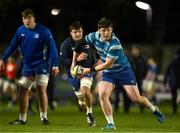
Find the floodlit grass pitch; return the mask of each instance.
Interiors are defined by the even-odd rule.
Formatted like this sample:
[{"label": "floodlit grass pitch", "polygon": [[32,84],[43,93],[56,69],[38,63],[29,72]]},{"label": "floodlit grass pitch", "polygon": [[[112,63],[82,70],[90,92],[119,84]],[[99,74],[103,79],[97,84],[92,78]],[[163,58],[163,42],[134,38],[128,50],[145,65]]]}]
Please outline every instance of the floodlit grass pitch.
[{"label": "floodlit grass pitch", "polygon": [[[86,118],[85,113],[81,112],[79,112],[77,106],[76,108],[76,105],[69,106],[71,105],[67,105],[65,106],[60,106],[54,111],[49,111],[49,121],[52,123],[49,125],[41,125],[39,117],[39,113],[36,113],[32,115],[28,115],[28,121],[27,125],[9,125],[8,123],[18,117],[18,107],[16,107],[10,110],[6,109],[2,106],[0,106],[0,132],[102,132],[101,127],[105,125],[106,121],[99,106],[94,107],[94,113],[96,120],[96,127],[92,128],[88,127],[86,123]],[[160,109],[165,113],[166,119],[165,123],[161,125],[155,118],[150,111],[146,109],[144,113],[142,114],[140,113],[139,108],[135,107],[132,108],[130,113],[128,114],[124,114],[122,110],[123,110],[123,107],[120,107],[120,112],[114,114],[114,118],[116,125],[117,129],[113,132],[180,132],[180,114],[176,115],[172,115],[171,112],[171,106],[168,104],[162,104],[164,105],[159,105]]]}]

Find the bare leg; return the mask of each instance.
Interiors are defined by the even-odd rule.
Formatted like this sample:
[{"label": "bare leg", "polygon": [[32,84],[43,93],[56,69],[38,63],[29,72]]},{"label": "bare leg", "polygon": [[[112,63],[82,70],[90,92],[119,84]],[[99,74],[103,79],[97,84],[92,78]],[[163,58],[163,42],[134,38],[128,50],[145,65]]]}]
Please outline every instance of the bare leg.
[{"label": "bare leg", "polygon": [[21,86],[20,91],[20,113],[27,113],[28,105],[28,96],[29,90],[26,88],[22,88]]},{"label": "bare leg", "polygon": [[26,88],[22,87],[21,85],[20,90],[20,113],[19,117],[21,117],[19,119],[25,122],[27,119],[27,115],[29,100],[29,87],[30,87],[31,87],[32,84],[34,80],[34,77],[32,76],[28,77],[26,77],[29,81],[29,85],[31,85],[28,87]]},{"label": "bare leg", "polygon": [[42,114],[41,119],[42,120],[44,118],[48,119],[47,118],[47,114],[48,106],[48,102],[46,90],[46,87],[41,85],[39,85],[37,86],[38,98],[39,108],[40,114],[41,112],[45,114]]},{"label": "bare leg", "polygon": [[145,96],[141,96],[137,87],[138,86],[132,85],[126,85],[124,86],[123,86],[130,99],[134,102],[135,102],[149,108],[153,111],[155,111],[155,108],[151,103]]},{"label": "bare leg", "polygon": [[89,88],[84,86],[84,87],[81,88],[81,91],[84,96],[85,103],[87,107],[92,107],[92,96],[91,92]]},{"label": "bare leg", "polygon": [[157,106],[152,105],[150,101],[145,97],[140,95],[139,91],[137,87],[138,86],[132,85],[126,85],[124,86],[123,86],[129,97],[132,101],[143,105],[146,107],[147,107],[152,110],[152,111],[154,115],[161,124],[164,122],[165,118],[165,117],[161,111],[159,110]]},{"label": "bare leg", "polygon": [[101,81],[99,85],[99,90],[98,88],[99,92],[99,95],[101,107],[104,114],[108,122],[109,123],[114,124],[113,115],[113,111],[112,106],[110,102],[110,98],[109,100],[112,91],[114,87],[115,86],[111,83],[105,81]]}]

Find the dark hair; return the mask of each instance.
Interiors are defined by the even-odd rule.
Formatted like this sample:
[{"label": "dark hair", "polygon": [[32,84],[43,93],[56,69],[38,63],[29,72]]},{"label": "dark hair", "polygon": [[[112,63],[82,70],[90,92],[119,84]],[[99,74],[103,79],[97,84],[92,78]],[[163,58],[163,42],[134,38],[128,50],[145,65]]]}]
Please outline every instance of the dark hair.
[{"label": "dark hair", "polygon": [[103,28],[113,27],[113,24],[110,19],[104,17],[102,18],[98,21],[98,26],[97,24],[98,28],[98,29]]},{"label": "dark hair", "polygon": [[84,27],[82,25],[80,22],[81,21],[74,21],[74,23],[73,21],[69,27],[69,30],[72,31],[73,29],[77,30]]},{"label": "dark hair", "polygon": [[31,16],[35,17],[34,11],[31,9],[25,9],[21,14],[21,16],[25,18],[31,15]]}]

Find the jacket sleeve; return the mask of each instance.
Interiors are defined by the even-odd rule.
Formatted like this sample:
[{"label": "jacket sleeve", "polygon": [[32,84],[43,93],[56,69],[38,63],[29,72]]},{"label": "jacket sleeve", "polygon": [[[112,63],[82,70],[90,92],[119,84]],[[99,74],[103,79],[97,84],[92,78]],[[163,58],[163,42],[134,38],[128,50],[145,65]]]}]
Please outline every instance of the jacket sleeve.
[{"label": "jacket sleeve", "polygon": [[5,61],[7,60],[9,56],[13,54],[13,53],[17,48],[19,44],[19,41],[17,32],[16,32],[13,37],[9,45],[5,51],[2,57],[2,60]]},{"label": "jacket sleeve", "polygon": [[50,31],[48,29],[46,32],[46,41],[48,42],[46,42],[48,46],[48,50],[49,54],[50,57],[52,62],[50,63],[52,63],[52,67],[58,67],[58,52],[55,41]]},{"label": "jacket sleeve", "polygon": [[69,48],[67,43],[62,43],[60,49],[60,66],[68,67],[68,69],[71,65],[72,61],[72,57],[71,53],[72,51],[71,47],[70,46]]}]

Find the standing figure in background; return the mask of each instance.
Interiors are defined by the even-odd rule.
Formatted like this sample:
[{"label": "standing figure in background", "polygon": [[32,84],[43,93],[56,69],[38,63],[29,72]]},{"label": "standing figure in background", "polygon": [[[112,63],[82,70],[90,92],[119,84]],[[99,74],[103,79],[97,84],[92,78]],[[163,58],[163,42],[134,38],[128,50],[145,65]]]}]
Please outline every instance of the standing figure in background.
[{"label": "standing figure in background", "polygon": [[[131,53],[128,59],[129,59],[130,63],[135,74],[136,79],[140,94],[142,95],[143,94],[142,85],[142,81],[144,80],[147,73],[148,67],[147,59],[146,58],[142,53],[139,46],[132,46],[131,51]],[[140,105],[140,109],[142,113],[143,112],[143,108],[144,109],[142,105]]]},{"label": "standing figure in background", "polygon": [[53,110],[55,109],[55,107],[53,103],[54,103],[54,97],[55,83],[55,77],[50,73],[48,84],[47,89],[48,100],[50,109]]},{"label": "standing figure in background", "polygon": [[2,95],[9,93],[10,93],[11,98],[8,103],[8,106],[9,108],[13,106],[13,104],[14,106],[17,100],[17,85],[15,83],[16,73],[17,69],[15,60],[12,57],[8,59],[5,65],[5,68],[4,73],[2,70],[2,74],[0,76],[1,76],[0,79],[0,86],[2,89]]},{"label": "standing figure in background", "polygon": [[10,102],[8,103],[8,107],[10,107],[14,105],[16,103],[17,99],[17,85],[15,83],[17,68],[17,66],[15,61],[12,57],[10,58],[9,58],[5,66],[6,68],[5,67],[6,77],[6,82],[4,83],[3,92],[6,93],[8,91],[12,92],[11,93],[11,97],[12,95]]},{"label": "standing figure in background", "polygon": [[175,54],[175,56],[172,60],[168,67],[167,68],[165,76],[165,85],[168,84],[169,88],[170,86],[172,97],[172,105],[173,113],[176,114],[177,112],[177,106],[178,102],[177,97],[178,97],[177,92],[178,89],[180,89],[180,49],[178,49]]},{"label": "standing figure in background", "polygon": [[[78,21],[74,21],[69,27],[70,33],[70,37],[67,38],[62,44],[60,50],[60,64],[65,67],[68,75],[69,81],[73,88],[74,92],[76,95],[78,99],[78,102],[81,108],[86,109],[87,109],[87,122],[91,127],[95,126],[95,120],[93,115],[92,104],[92,97],[91,90],[93,79],[93,75],[91,74],[84,75],[83,77],[79,78],[72,77],[70,71],[73,55],[73,51],[75,47],[77,42],[81,40],[83,37],[83,28],[82,24]],[[95,62],[95,60],[93,52],[90,47],[90,45],[86,43],[85,45],[86,46],[82,48],[80,53],[78,56],[77,60],[78,64],[84,67],[89,67],[89,68],[93,66]]]},{"label": "standing figure in background", "polygon": [[143,92],[145,95],[146,96],[150,99],[155,102],[156,98],[155,97],[156,86],[155,85],[158,72],[158,69],[157,64],[153,58],[149,58],[148,61],[148,68],[146,76],[144,80],[143,81],[143,86],[142,86],[143,88]]},{"label": "standing figure in background", "polygon": [[52,71],[53,75],[57,75],[59,73],[58,62],[58,55],[56,45],[53,37],[49,29],[43,25],[35,22],[35,16],[34,12],[30,9],[26,9],[21,13],[22,17],[23,25],[20,26],[15,33],[13,38],[8,47],[5,51],[0,62],[0,71],[4,69],[5,67],[5,63],[10,55],[12,55],[15,50],[19,49],[23,59],[22,76],[22,77],[18,82],[18,83],[20,87],[20,109],[19,118],[9,123],[9,124],[18,125],[23,125],[27,123],[27,112],[28,108],[29,92],[33,84],[36,83],[36,87],[39,98],[38,96],[40,116],[41,123],[45,125],[49,124],[48,117],[47,119],[48,101],[46,92],[46,88],[48,83],[50,70],[50,66],[52,66]]}]

